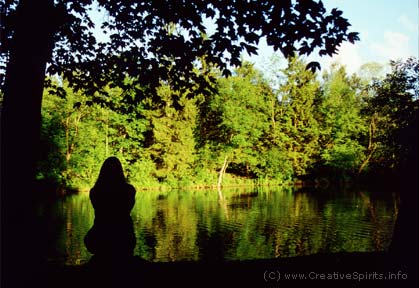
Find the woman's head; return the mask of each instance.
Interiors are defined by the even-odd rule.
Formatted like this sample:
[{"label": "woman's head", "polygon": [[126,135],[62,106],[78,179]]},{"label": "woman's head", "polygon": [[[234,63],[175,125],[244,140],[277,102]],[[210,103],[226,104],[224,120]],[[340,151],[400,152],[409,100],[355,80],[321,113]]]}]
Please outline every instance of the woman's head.
[{"label": "woman's head", "polygon": [[121,163],[117,157],[112,156],[112,157],[107,158],[104,162],[101,168],[96,184],[97,185],[100,183],[107,183],[114,184],[124,182],[126,182]]}]

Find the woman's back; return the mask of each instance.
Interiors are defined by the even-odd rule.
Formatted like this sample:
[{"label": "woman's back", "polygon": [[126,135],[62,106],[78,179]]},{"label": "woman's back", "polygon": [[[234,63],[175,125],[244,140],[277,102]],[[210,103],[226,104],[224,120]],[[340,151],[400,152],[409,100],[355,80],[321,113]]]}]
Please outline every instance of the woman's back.
[{"label": "woman's back", "polygon": [[127,183],[116,183],[118,184],[109,185],[106,187],[96,186],[91,189],[90,194],[90,199],[94,208],[95,212],[95,218],[118,218],[125,217],[129,216],[132,209],[135,203],[135,190],[133,186]]}]

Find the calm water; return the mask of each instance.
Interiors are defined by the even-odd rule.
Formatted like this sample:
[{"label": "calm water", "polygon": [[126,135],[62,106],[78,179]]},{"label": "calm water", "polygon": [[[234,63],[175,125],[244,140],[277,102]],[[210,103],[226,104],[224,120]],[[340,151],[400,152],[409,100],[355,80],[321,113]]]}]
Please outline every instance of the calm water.
[{"label": "calm water", "polygon": [[[387,249],[390,243],[397,214],[396,200],[390,194],[385,197],[376,197],[366,191],[315,191],[297,192],[289,190],[265,190],[256,191],[223,191],[222,201],[216,191],[199,191],[137,192],[136,203],[132,213],[137,242],[134,254],[151,261],[208,260],[220,259],[237,260],[265,258],[286,257],[324,252],[359,251],[382,251]],[[91,227],[94,219],[94,212],[87,193],[69,196],[41,209],[49,224],[49,260],[70,265],[84,264],[91,256],[84,246],[83,238]]]}]

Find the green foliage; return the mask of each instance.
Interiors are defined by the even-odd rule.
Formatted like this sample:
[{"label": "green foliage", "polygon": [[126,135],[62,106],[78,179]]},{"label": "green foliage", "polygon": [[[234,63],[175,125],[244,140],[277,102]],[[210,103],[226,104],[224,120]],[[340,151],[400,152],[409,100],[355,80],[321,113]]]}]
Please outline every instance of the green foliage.
[{"label": "green foliage", "polygon": [[[207,99],[201,117],[205,117],[202,121],[203,128],[200,132],[201,147],[211,155],[215,162],[208,158],[206,153],[202,154],[208,166],[220,170],[224,159],[228,159],[228,172],[241,176],[255,178],[275,178],[284,179],[289,177],[289,170],[284,163],[285,158],[280,152],[276,153],[279,149],[273,144],[272,136],[274,121],[272,111],[277,101],[271,102],[274,96],[272,90],[260,72],[255,70],[250,63],[245,63],[242,67],[236,70],[233,76],[219,79],[218,93]],[[269,156],[275,155],[273,159]]]},{"label": "green foliage", "polygon": [[361,116],[362,100],[360,96],[357,92],[356,79],[348,77],[344,68],[340,66],[334,65],[329,73],[324,74],[325,83],[320,101],[319,108],[321,128],[320,139],[321,157],[325,164],[333,169],[337,169],[343,172],[352,174],[356,172],[364,157],[363,150],[365,149],[360,142],[361,137],[367,133],[367,124]]},{"label": "green foliage", "polygon": [[306,69],[305,63],[295,57],[289,59],[288,67],[282,71],[286,81],[279,89],[280,95],[280,112],[278,119],[279,123],[278,128],[282,135],[282,141],[287,153],[287,158],[292,164],[294,173],[299,176],[307,173],[307,171],[318,158],[318,151],[319,129],[317,120],[315,117],[316,109],[315,111],[314,100],[321,84],[316,79],[316,75]]},{"label": "green foliage", "polygon": [[413,123],[417,114],[417,65],[415,61],[393,64],[393,72],[370,86],[365,86],[369,77],[348,76],[344,67],[333,65],[321,83],[299,57],[291,57],[287,68],[280,71],[279,85],[274,89],[252,64],[247,63],[235,70],[233,76],[224,79],[215,69],[211,72],[217,79],[217,92],[205,97],[196,88],[187,91],[175,90],[170,81],[162,82],[156,93],[143,98],[140,102],[126,102],[129,98],[134,99],[141,88],[124,90],[120,87],[106,88],[106,94],[95,96],[104,100],[99,103],[92,102],[89,97],[68,87],[67,83],[53,80],[63,93],[59,94],[45,93],[42,114],[42,149],[38,166],[38,178],[56,185],[80,188],[89,188],[93,185],[103,160],[112,154],[121,159],[129,180],[140,190],[144,188],[205,187],[217,185],[220,174],[224,174],[222,185],[286,183],[296,176],[302,176],[322,170],[333,172],[329,177],[352,176],[367,171],[393,169],[401,166],[413,149],[409,141],[415,134]]},{"label": "green foliage", "polygon": [[385,79],[374,81],[369,87],[372,91],[363,112],[368,118],[370,122],[374,124],[374,132],[371,140],[376,146],[375,152],[371,161],[373,166],[379,169],[383,167],[392,169],[396,168],[398,169],[405,164],[415,148],[417,133],[415,126],[415,122],[418,116],[419,82],[419,60],[411,58],[404,62],[391,62],[392,71],[386,75]]},{"label": "green foliage", "polygon": [[[160,181],[165,181],[176,187],[176,182],[180,180],[185,181],[190,180],[195,159],[195,139],[194,134],[196,127],[197,108],[194,99],[188,99],[185,93],[174,91],[167,85],[162,85],[157,92],[157,97],[161,97],[159,103],[165,103],[159,106],[149,102],[149,110],[144,112],[147,120],[149,121],[150,127],[149,139],[145,140],[148,144],[146,148],[156,166],[155,175]],[[178,99],[176,106],[173,99]]]},{"label": "green foliage", "polygon": [[325,165],[331,167],[336,171],[340,171],[344,172],[348,171],[351,172],[355,172],[359,167],[364,156],[364,147],[359,144],[358,142],[350,140],[345,141],[345,142],[335,145],[328,149],[325,149],[322,154],[322,157],[325,162]]}]

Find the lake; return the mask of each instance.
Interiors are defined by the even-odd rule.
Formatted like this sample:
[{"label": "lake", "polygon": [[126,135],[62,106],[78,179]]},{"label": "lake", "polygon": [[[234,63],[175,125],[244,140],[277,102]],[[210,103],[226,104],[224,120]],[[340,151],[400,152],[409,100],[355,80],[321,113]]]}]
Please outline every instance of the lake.
[{"label": "lake", "polygon": [[[361,189],[307,189],[298,192],[293,188],[266,188],[260,189],[223,190],[220,196],[217,190],[173,191],[162,192],[154,191],[138,191],[132,217],[137,241],[134,254],[150,261],[165,262],[186,260],[195,261],[265,259],[298,256],[320,253],[385,251],[389,247],[397,214],[397,202],[395,193],[382,193],[378,195]],[[92,226],[94,219],[94,211],[89,200],[88,193],[82,193],[75,195],[71,195],[50,203],[39,208],[39,213],[48,224],[48,261],[69,265],[79,265],[87,262],[91,256],[84,245],[83,238]]]}]

